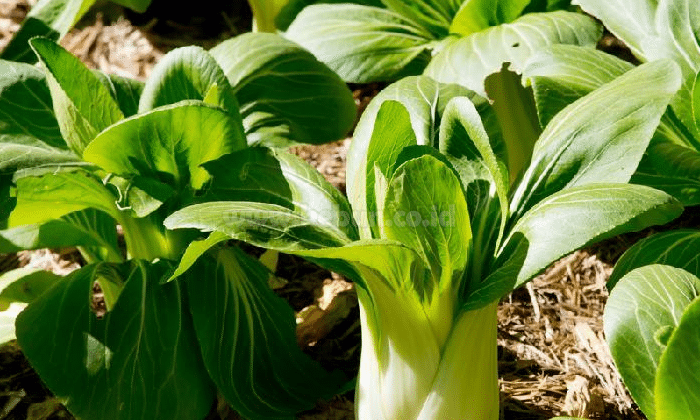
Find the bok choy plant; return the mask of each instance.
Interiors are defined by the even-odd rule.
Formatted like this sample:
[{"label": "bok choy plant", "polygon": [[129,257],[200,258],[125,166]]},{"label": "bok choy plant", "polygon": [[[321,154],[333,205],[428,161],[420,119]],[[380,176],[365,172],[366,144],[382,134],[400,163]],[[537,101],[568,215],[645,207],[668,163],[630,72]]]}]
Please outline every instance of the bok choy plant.
[{"label": "bok choy plant", "polygon": [[[0,232],[0,252],[7,253],[24,249],[78,247],[88,265],[65,277],[21,269],[0,276],[0,311],[7,322],[25,305],[14,324],[3,324],[3,339],[16,337],[25,355],[49,388],[76,417],[94,419],[202,419],[208,414],[217,392],[240,413],[249,419],[287,419],[335,392],[345,378],[326,372],[297,347],[292,309],[268,287],[269,270],[234,246],[220,246],[205,255],[197,251],[204,246],[195,232],[166,230],[162,221],[179,208],[212,200],[238,200],[250,190],[277,181],[258,172],[240,173],[245,188],[227,189],[226,179],[214,179],[205,165],[234,153],[245,161],[232,161],[240,167],[254,166],[260,149],[249,145],[282,145],[294,141],[320,143],[343,137],[353,122],[356,106],[344,82],[307,52],[283,38],[270,34],[248,34],[224,42],[209,52],[197,47],[179,48],[166,55],[144,83],[91,71],[53,41],[39,37],[30,41],[44,71],[28,64],[0,61],[0,158],[3,228]],[[93,307],[93,283],[98,282],[107,309],[99,314]],[[307,169],[291,157],[285,167],[289,176]],[[118,245],[117,225],[123,230],[126,252]],[[277,195],[277,200],[304,198],[290,193]],[[196,270],[184,272],[196,262]]]},{"label": "bok choy plant", "polygon": [[[700,26],[700,5],[695,1],[683,0],[658,3],[632,0],[605,1],[578,0],[584,10],[601,19],[605,25],[628,46],[639,61],[644,62],[660,59],[671,59],[680,67],[682,74],[682,87],[674,97],[640,166],[633,178],[633,182],[651,186],[668,192],[688,206],[700,204],[700,38],[698,34]],[[559,45],[543,49],[525,65],[524,73],[534,89],[540,120],[543,124],[568,103],[631,69],[632,65],[610,55],[591,50]]]},{"label": "bok choy plant", "polygon": [[612,290],[604,311],[604,324],[606,336],[615,363],[631,396],[650,420],[690,419],[696,418],[700,405],[700,362],[697,356],[700,352],[700,240],[700,232],[696,230],[678,230],[657,234],[642,240],[625,252],[616,265],[608,284]]},{"label": "bok choy plant", "polygon": [[[610,236],[669,221],[679,214],[682,206],[668,194],[645,186],[627,184],[670,100],[680,86],[680,73],[672,62],[656,62],[643,65],[569,105],[552,119],[535,145],[530,164],[512,185],[509,171],[521,172],[519,168],[509,168],[504,157],[504,145],[489,105],[462,86],[441,84],[425,76],[405,78],[382,91],[369,105],[354,133],[354,146],[348,156],[348,203],[329,193],[314,193],[316,206],[310,211],[268,201],[234,201],[192,205],[174,213],[164,221],[168,228],[192,228],[210,232],[215,239],[223,235],[300,256],[351,277],[356,283],[361,310],[362,342],[360,368],[355,400],[357,417],[362,420],[426,419],[498,419],[499,410],[496,340],[498,299],[543,271],[551,262],[581,247]],[[310,172],[304,182],[310,190],[327,191],[331,187]],[[278,185],[298,185],[303,182],[294,175]],[[227,178],[231,179],[245,171],[242,167]],[[357,234],[346,229],[357,226]],[[620,95],[631,90],[635,95]]]}]

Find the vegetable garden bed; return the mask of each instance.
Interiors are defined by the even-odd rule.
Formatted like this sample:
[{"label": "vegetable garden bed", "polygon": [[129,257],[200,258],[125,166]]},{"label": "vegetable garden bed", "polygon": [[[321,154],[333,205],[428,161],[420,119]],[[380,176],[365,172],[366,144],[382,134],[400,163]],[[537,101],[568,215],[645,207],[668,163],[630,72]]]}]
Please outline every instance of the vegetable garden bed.
[{"label": "vegetable garden bed", "polygon": [[[498,363],[501,419],[548,419],[559,415],[597,419],[645,419],[628,393],[615,367],[603,334],[603,312],[608,296],[606,283],[619,256],[638,240],[655,232],[679,227],[700,228],[700,219],[694,209],[689,209],[671,225],[619,236],[562,258],[528,284],[508,294],[498,305]],[[105,5],[87,16],[61,41],[61,45],[89,67],[122,76],[145,80],[166,53],[176,47],[195,44],[208,48],[244,30],[250,17],[223,12],[216,31],[193,35],[187,28],[200,22],[162,21],[157,16],[147,21],[131,22],[117,6]],[[297,341],[304,351],[328,370],[339,369],[350,377],[356,375],[360,358],[360,312],[354,287],[346,278],[294,256],[281,255],[277,266],[275,292],[289,303],[297,317]],[[47,419],[72,417],[51,395],[28,364],[15,341],[0,348],[0,419]],[[346,158],[350,140],[346,139],[323,145],[298,145],[290,150],[310,163],[334,186],[345,194]],[[21,266],[36,267],[64,274],[84,263],[79,253],[41,250],[3,256],[2,272]],[[348,391],[298,415],[299,419],[337,420],[354,418],[353,391]],[[31,5],[25,0],[0,0],[0,51],[16,30]],[[362,110],[386,84],[352,84],[355,102]],[[220,399],[207,419],[241,419]],[[250,255],[260,256],[263,250],[239,243]]]}]

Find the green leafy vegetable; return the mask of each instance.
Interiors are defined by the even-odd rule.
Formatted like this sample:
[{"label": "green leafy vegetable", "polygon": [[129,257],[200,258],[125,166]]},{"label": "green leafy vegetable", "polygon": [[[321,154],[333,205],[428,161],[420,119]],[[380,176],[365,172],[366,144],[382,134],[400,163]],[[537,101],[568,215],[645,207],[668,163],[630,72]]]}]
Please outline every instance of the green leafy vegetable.
[{"label": "green leafy vegetable", "polygon": [[[0,77],[0,213],[3,217],[0,233],[0,253],[45,247],[77,246],[88,265],[65,277],[26,271],[10,272],[0,279],[0,340],[17,338],[29,361],[45,382],[76,417],[95,419],[204,419],[218,392],[247,419],[286,419],[338,391],[347,378],[327,371],[297,348],[292,310],[267,286],[270,273],[259,261],[224,243],[227,236],[216,234],[204,240],[193,230],[167,230],[162,221],[174,211],[193,204],[217,206],[216,201],[239,199],[255,186],[264,192],[254,197],[266,205],[303,212],[326,226],[318,232],[336,239],[339,245],[357,238],[357,225],[349,221],[349,206],[336,203],[341,194],[286,152],[248,145],[331,141],[343,136],[355,115],[354,101],[345,83],[296,45],[275,35],[259,34],[225,42],[211,54],[198,47],[179,48],[166,55],[145,83],[91,71],[52,40],[37,37],[31,41],[44,72],[25,64],[0,61],[0,67],[9,70]],[[94,282],[100,286],[107,311],[96,313],[91,306]],[[224,55],[232,45],[244,52],[258,51],[241,62]],[[279,168],[285,176],[268,178],[268,168]],[[223,70],[215,56],[236,68]],[[118,226],[123,233],[125,252],[117,238]],[[293,178],[283,195],[277,187]],[[273,87],[256,86],[256,76]],[[251,72],[266,68],[267,76]]]},{"label": "green leafy vegetable", "polygon": [[[363,341],[356,397],[357,416],[361,419],[439,419],[450,418],[495,419],[499,417],[496,348],[496,310],[498,299],[544,270],[551,262],[581,247],[610,236],[668,222],[679,214],[682,206],[668,194],[645,186],[627,184],[670,100],[680,85],[680,74],[671,62],[662,61],[644,65],[576,101],[555,116],[539,139],[525,177],[511,188],[499,138],[500,133],[487,106],[479,109],[466,98],[471,92],[422,77],[403,80],[388,88],[369,105],[358,126],[349,155],[348,189],[354,218],[359,227],[359,237],[347,236],[342,243],[321,223],[290,207],[242,201],[218,202],[215,208],[200,204],[177,211],[165,220],[166,227],[218,232],[265,247],[299,255],[352,278],[358,286]],[[636,92],[612,114],[600,116],[600,107],[609,102],[613,93],[630,91]],[[655,86],[639,86],[639,80],[655,80]],[[474,366],[468,374],[457,366]],[[614,172],[609,159],[615,159]],[[638,134],[625,135],[631,129]]]}]

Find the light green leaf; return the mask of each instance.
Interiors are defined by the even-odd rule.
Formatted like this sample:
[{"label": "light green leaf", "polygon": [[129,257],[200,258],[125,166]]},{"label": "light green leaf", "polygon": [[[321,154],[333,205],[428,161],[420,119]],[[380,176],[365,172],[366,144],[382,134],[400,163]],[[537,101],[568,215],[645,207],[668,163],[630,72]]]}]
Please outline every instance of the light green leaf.
[{"label": "light green leaf", "polygon": [[576,13],[559,11],[548,13],[527,14],[510,23],[492,27],[465,37],[455,38],[445,44],[444,48],[435,56],[425,70],[424,74],[444,83],[458,83],[486,97],[484,81],[488,75],[500,71],[504,63],[510,63],[509,69],[517,73],[521,73],[527,60],[542,47],[553,44],[572,44],[594,47],[601,34],[601,28],[589,17]]},{"label": "light green leaf", "polygon": [[659,0],[573,0],[572,3],[579,5],[587,12],[601,20],[608,29],[625,43],[637,57],[644,58],[644,51],[660,43],[653,28],[656,28],[655,18]]},{"label": "light green leaf", "polygon": [[224,156],[203,166],[212,176],[205,201],[245,201],[275,204],[285,207],[310,220],[314,220],[318,225],[325,226],[342,231],[348,238],[358,239],[359,235],[353,219],[351,208],[343,194],[332,186],[317,170],[301,159],[287,152],[259,147],[254,147]]},{"label": "light green leaf", "polygon": [[541,125],[545,127],[554,116],[568,105],[633,68],[633,65],[614,56],[592,48],[569,45],[550,45],[531,57],[523,70],[523,79],[532,86]]},{"label": "light green leaf", "polygon": [[700,334],[698,330],[700,323],[700,299],[696,299],[686,307],[678,325],[667,344],[667,348],[660,358],[655,386],[656,402],[656,418],[662,420],[681,419],[685,418],[690,419],[696,417],[700,408],[700,377],[697,373],[700,369],[700,362],[696,356],[700,351]]},{"label": "light green leaf", "polygon": [[[635,170],[672,96],[679,87],[679,74],[675,65],[668,61],[658,61],[643,65],[628,72],[575,102],[557,114],[547,126],[535,145],[532,162],[511,202],[511,211],[517,217],[540,200],[560,190],[590,183],[615,182],[627,182]],[[601,114],[600,108],[604,106],[607,111]]]},{"label": "light green leaf", "polygon": [[139,113],[144,113],[160,106],[174,104],[183,100],[204,100],[208,93],[214,88],[218,97],[212,105],[220,106],[229,112],[233,124],[240,132],[238,136],[245,139],[239,107],[234,93],[224,73],[212,56],[200,47],[190,46],[175,49],[164,56],[154,68],[146,83],[139,105]]},{"label": "light green leaf", "polygon": [[303,354],[296,341],[294,315],[288,303],[276,296],[268,286],[269,271],[257,261],[236,248],[224,248],[217,251],[215,260],[202,259],[187,278],[187,288],[190,308],[205,365],[219,391],[233,408],[249,419],[291,419],[296,412],[313,407],[319,398],[328,398],[338,390],[343,381],[342,374],[332,375],[322,369],[319,364]]},{"label": "light green leaf", "polygon": [[22,250],[45,248],[61,248],[74,246],[92,248],[101,248],[105,258],[109,258],[117,261],[121,260],[117,239],[115,224],[113,220],[103,213],[99,213],[93,210],[84,210],[79,212],[67,214],[60,219],[50,220],[45,223],[20,226],[11,229],[0,231],[0,253],[13,253]]},{"label": "light green leaf", "polygon": [[467,191],[470,215],[473,221],[484,217],[480,213],[490,206],[482,201],[486,198],[489,201],[490,192],[469,194],[475,189],[481,189],[480,181],[487,181],[490,189],[492,183],[495,187],[495,194],[499,203],[501,216],[501,223],[499,237],[503,235],[509,210],[508,205],[509,179],[503,163],[495,154],[485,127],[480,116],[471,101],[462,97],[456,97],[449,102],[444,114],[440,127],[440,139],[439,148],[451,161],[460,175],[461,180]]},{"label": "light green leaf", "polygon": [[346,82],[361,83],[380,81],[395,81],[407,76],[420,74],[431,59],[430,52],[430,44],[436,40],[435,35],[411,19],[399,12],[376,7],[352,4],[332,4],[307,6],[289,27],[285,36],[312,52],[317,58],[326,64]]},{"label": "light green leaf", "polygon": [[209,178],[207,172],[199,165],[245,147],[245,140],[241,138],[235,119],[221,109],[209,106],[201,102],[192,101],[162,107],[144,114],[140,114],[122,121],[99,134],[84,151],[84,159],[97,165],[107,171],[134,181],[135,185],[147,191],[144,183],[156,181],[169,186],[177,191],[189,188],[199,190]]},{"label": "light green leaf", "polygon": [[700,254],[698,250],[700,246],[700,231],[692,230],[675,230],[653,235],[638,242],[628,249],[620,258],[616,264],[607,284],[608,289],[612,289],[624,275],[636,268],[653,264],[662,264],[684,269],[694,275],[700,277]]},{"label": "light green leaf", "polygon": [[656,417],[654,384],[660,359],[664,350],[668,350],[667,343],[664,339],[678,326],[685,307],[700,294],[700,279],[680,269],[662,265],[650,265],[633,270],[623,277],[611,293],[605,308],[604,317],[604,325],[606,338],[618,370],[635,401],[650,419],[669,419],[673,417]]},{"label": "light green leaf", "polygon": [[319,144],[343,138],[349,131],[355,119],[356,110],[352,94],[343,81],[310,53],[299,46],[277,35],[257,33],[242,35],[225,41],[209,51],[222,68],[234,90],[239,103],[249,144],[261,144],[265,145],[289,142],[299,142]]},{"label": "light green leaf", "polygon": [[59,281],[60,277],[50,272],[38,269],[24,268],[19,268],[7,272],[0,275],[0,345],[16,338],[15,331],[15,323],[17,315],[26,307],[26,305],[34,300],[46,290],[55,282]]},{"label": "light green leaf", "polygon": [[468,35],[485,29],[489,27],[511,22],[521,15],[526,6],[530,3],[530,0],[472,0],[464,2],[458,12],[453,19],[450,26],[450,33],[457,33],[463,35]]},{"label": "light green leaf", "polygon": [[[386,145],[384,139],[374,135],[375,127],[382,104],[386,101],[397,101],[408,111],[410,122],[417,144],[431,146],[436,145],[440,118],[449,100],[457,96],[474,97],[474,93],[456,85],[439,84],[427,77],[407,77],[387,87],[368,105],[357,126],[347,156],[347,189],[349,201],[357,215],[356,219],[364,238],[371,237],[368,218],[368,186],[367,175],[374,165],[374,158],[386,159],[387,149],[400,150],[400,146],[406,143],[404,138],[391,136],[394,141],[400,141],[398,145]],[[477,100],[479,108],[486,105],[481,101]],[[376,150],[369,159],[370,150]],[[398,118],[393,115],[389,115],[394,121]]]},{"label": "light green leaf", "polygon": [[696,77],[693,85],[691,106],[693,111],[693,115],[695,123],[695,128],[698,133],[700,133],[700,71]]},{"label": "light green leaf", "polygon": [[500,265],[511,259],[517,262],[521,253],[526,254],[516,280],[516,287],[528,281],[555,260],[586,245],[623,233],[637,231],[649,226],[665,224],[682,213],[682,207],[677,201],[667,194],[648,187],[629,184],[589,184],[570,188],[553,194],[541,201],[520,218],[510,232],[504,247],[508,252],[502,250],[499,257]]},{"label": "light green leaf", "polygon": [[212,202],[190,206],[175,212],[165,219],[164,224],[168,229],[193,228],[206,232],[219,231],[231,237],[262,247],[281,250],[286,252],[332,246],[339,246],[351,242],[343,232],[333,227],[319,224],[314,220],[310,219],[279,205],[248,202]]},{"label": "light green leaf", "polygon": [[89,208],[100,210],[119,220],[120,215],[115,204],[115,198],[103,184],[91,174],[83,171],[75,171],[73,172],[60,172],[53,175],[45,175],[38,177],[25,177],[17,180],[17,204],[10,216],[9,223],[10,227],[32,224],[39,224],[52,219],[56,219],[69,213]]},{"label": "light green leaf", "polygon": [[386,191],[381,187],[385,185],[376,176],[378,170],[384,180],[391,178],[395,169],[398,156],[406,147],[417,144],[416,135],[412,128],[410,115],[402,103],[391,100],[382,102],[376,117],[375,123],[369,143],[367,153],[367,164],[365,177],[366,181],[365,189],[367,193],[366,201],[367,205],[367,215],[359,215],[362,221],[366,220],[369,225],[362,228],[370,227],[373,237],[379,237],[379,225],[382,221],[376,220],[383,214],[378,212],[379,206],[383,207]]},{"label": "light green leaf", "polygon": [[398,241],[416,251],[422,258],[426,267],[430,267],[434,285],[442,289],[451,287],[453,280],[460,277],[464,270],[470,254],[472,234],[470,227],[468,210],[461,184],[451,168],[432,156],[428,155],[408,161],[400,166],[394,174],[389,183],[383,209],[382,237]]},{"label": "light green leaf", "polygon": [[76,417],[95,419],[184,419],[203,418],[210,409],[215,396],[214,388],[203,365],[188,308],[183,307],[183,292],[181,284],[175,283],[159,286],[159,280],[168,270],[167,264],[143,265],[128,263],[113,268],[121,273],[126,284],[114,308],[99,320],[90,310],[90,294],[96,275],[95,266],[88,266],[66,277],[28,306],[17,319],[17,336],[24,353],[52,392],[66,403],[67,407]]},{"label": "light green leaf", "polygon": [[32,47],[39,57],[45,68],[54,108],[61,133],[71,150],[81,155],[83,150],[99,132],[123,118],[123,114],[107,89],[94,74],[89,71],[79,60],[54,42],[43,38],[36,38],[31,41]]},{"label": "light green leaf", "polygon": [[66,149],[66,144],[62,136],[52,108],[52,99],[43,73],[34,66],[26,64],[0,60],[0,134],[4,142],[13,140],[12,136],[24,136],[33,138],[38,143],[42,143],[49,147]]},{"label": "light green leaf", "polygon": [[[305,8],[314,4],[324,4],[347,3],[347,0],[289,0],[281,9],[275,18],[275,24],[278,29],[285,32],[299,13]],[[380,0],[356,0],[352,3],[378,7],[384,7]]]}]

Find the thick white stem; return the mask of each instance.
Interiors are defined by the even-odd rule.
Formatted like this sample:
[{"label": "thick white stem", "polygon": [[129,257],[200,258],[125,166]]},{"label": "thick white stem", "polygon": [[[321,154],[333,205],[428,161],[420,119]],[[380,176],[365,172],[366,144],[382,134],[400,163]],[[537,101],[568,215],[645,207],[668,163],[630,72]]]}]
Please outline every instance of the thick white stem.
[{"label": "thick white stem", "polygon": [[499,393],[497,363],[497,301],[483,308],[463,313],[457,319],[450,337],[445,345],[438,372],[430,392],[419,415],[418,420],[462,419],[467,420],[499,420]]}]

